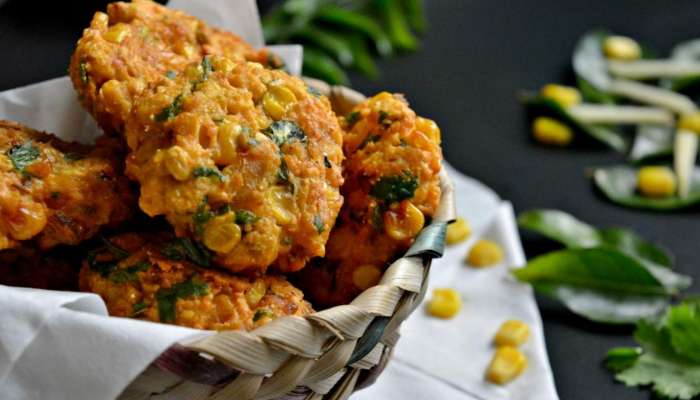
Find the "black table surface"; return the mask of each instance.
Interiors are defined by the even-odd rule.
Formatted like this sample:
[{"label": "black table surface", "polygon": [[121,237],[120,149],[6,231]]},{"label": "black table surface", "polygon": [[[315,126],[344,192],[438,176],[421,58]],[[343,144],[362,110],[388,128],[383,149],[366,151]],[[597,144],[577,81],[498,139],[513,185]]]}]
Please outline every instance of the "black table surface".
[{"label": "black table surface", "polygon": [[[548,82],[573,82],[570,67],[571,51],[578,37],[589,28],[602,27],[633,36],[655,47],[663,54],[676,42],[700,36],[700,10],[696,0],[653,1],[645,0],[603,0],[575,1],[549,0],[512,1],[500,0],[427,0],[427,13],[432,26],[419,53],[381,62],[383,73],[379,81],[371,82],[353,74],[353,87],[368,94],[384,90],[403,92],[418,113],[436,119],[443,131],[443,148],[446,159],[459,170],[482,181],[514,204],[516,211],[542,207],[562,209],[596,225],[630,227],[652,240],[662,243],[675,253],[679,270],[700,280],[698,265],[700,226],[697,209],[673,214],[650,213],[620,208],[605,201],[594,191],[585,173],[588,167],[621,163],[621,155],[599,147],[559,150],[541,147],[530,140],[523,113],[514,96],[522,89],[536,89]],[[104,6],[104,1],[42,2],[12,0],[0,9],[0,90],[6,89],[64,75],[75,42],[94,11]],[[544,323],[547,346],[559,394],[562,399],[648,399],[649,393],[616,384],[600,363],[609,348],[632,343],[630,328],[614,328],[588,323],[546,299],[538,298]],[[531,256],[553,248],[551,244],[532,235],[522,234],[526,252]]]}]

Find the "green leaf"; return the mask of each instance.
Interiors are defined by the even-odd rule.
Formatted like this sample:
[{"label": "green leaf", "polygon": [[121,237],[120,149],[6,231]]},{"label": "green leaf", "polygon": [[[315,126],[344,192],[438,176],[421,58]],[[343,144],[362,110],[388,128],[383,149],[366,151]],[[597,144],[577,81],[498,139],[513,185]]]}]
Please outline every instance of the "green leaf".
[{"label": "green leaf", "polygon": [[88,73],[87,64],[85,60],[81,60],[79,64],[79,74],[80,80],[83,85],[87,84],[89,79],[88,77]]},{"label": "green leaf", "polygon": [[26,167],[34,162],[40,155],[40,150],[33,145],[31,141],[27,141],[20,145],[16,145],[9,149],[6,154],[11,161],[15,170],[22,172],[24,172]]},{"label": "green leaf", "polygon": [[369,17],[356,12],[332,5],[328,5],[321,8],[316,17],[321,21],[325,23],[331,24],[349,31],[354,31],[362,34],[371,39],[378,53],[382,56],[390,55],[392,51],[392,46],[390,41],[379,24]]},{"label": "green leaf", "polygon": [[188,260],[201,267],[209,267],[211,258],[211,254],[208,249],[207,249],[200,244],[188,238],[177,238],[167,245],[161,250],[161,254],[167,258],[176,261]]},{"label": "green leaf", "polygon": [[347,74],[343,70],[333,59],[322,51],[312,46],[305,46],[304,50],[302,67],[304,75],[322,80],[332,85],[347,85],[349,81]]},{"label": "green leaf", "polygon": [[135,264],[122,269],[117,269],[112,272],[109,276],[110,280],[116,283],[122,283],[133,282],[138,281],[138,272],[144,272],[151,268],[151,264],[145,261],[140,261]]},{"label": "green leaf", "polygon": [[653,198],[640,195],[637,191],[637,183],[638,171],[636,168],[627,166],[615,166],[617,167],[599,168],[594,171],[594,183],[608,199],[617,204],[628,207],[660,211],[676,210],[697,205],[700,201],[700,168],[695,168],[691,180],[690,194],[685,198],[681,198],[677,196],[673,196],[662,198]]},{"label": "green leaf", "polygon": [[229,178],[223,174],[215,167],[211,167],[197,166],[193,172],[193,176],[197,178],[202,177],[210,177],[217,178],[220,182],[224,182]]},{"label": "green leaf", "polygon": [[[670,58],[675,60],[690,61],[696,61],[700,60],[700,39],[694,39],[677,44],[671,51]],[[700,75],[691,75],[672,79],[661,79],[659,83],[661,87],[663,87],[678,92],[688,93],[696,91],[700,85]]]},{"label": "green leaf", "polygon": [[160,122],[164,122],[176,117],[182,110],[183,95],[179,93],[175,98],[172,103],[168,106],[162,109],[159,113],[154,116],[154,120]]},{"label": "green leaf", "polygon": [[271,138],[278,147],[296,142],[307,144],[307,137],[303,130],[298,125],[296,122],[287,120],[280,120],[274,122],[268,127],[263,130],[262,133]]},{"label": "green leaf", "polygon": [[663,249],[643,239],[632,231],[618,228],[598,229],[577,219],[571,215],[561,211],[555,210],[539,209],[521,213],[518,218],[519,227],[539,233],[548,238],[559,242],[570,248],[584,248],[603,247],[618,250],[630,256],[666,267],[671,267],[672,263],[671,255]]},{"label": "green leaf", "polygon": [[408,173],[404,173],[403,175],[399,175],[380,178],[378,182],[374,184],[370,191],[370,195],[380,200],[384,201],[387,205],[390,204],[412,198],[419,185],[418,178]]},{"label": "green leaf", "polygon": [[348,125],[348,128],[351,129],[358,120],[359,122],[360,117],[360,113],[357,111],[352,111],[345,116],[345,119]]},{"label": "green leaf", "polygon": [[620,131],[608,126],[586,124],[582,123],[576,119],[564,108],[555,101],[538,95],[528,94],[521,96],[521,100],[533,117],[544,116],[558,120],[573,129],[575,133],[583,134],[620,152],[626,152],[629,147],[629,139]]},{"label": "green leaf", "polygon": [[619,372],[633,366],[639,358],[642,353],[642,349],[638,347],[617,347],[608,351],[605,362],[605,366],[613,372]]},{"label": "green leaf", "polygon": [[175,321],[176,317],[176,303],[178,299],[203,296],[208,293],[208,285],[196,276],[192,276],[188,281],[176,283],[168,289],[160,288],[156,294],[156,298],[158,303],[159,317],[161,322],[171,323]]},{"label": "green leaf", "polygon": [[323,233],[325,230],[325,226],[323,222],[323,221],[319,215],[315,215],[313,219],[313,224],[319,234]]},{"label": "green leaf", "polygon": [[374,5],[379,13],[382,17],[389,37],[394,47],[400,50],[409,51],[414,51],[418,49],[418,41],[410,30],[406,17],[400,7],[397,0],[375,0]]},{"label": "green leaf", "polygon": [[259,320],[263,318],[273,318],[276,316],[275,315],[271,310],[264,308],[255,311],[253,318],[253,322],[257,322]]},{"label": "green leaf", "polygon": [[673,145],[674,131],[669,127],[646,125],[639,125],[629,155],[630,161],[640,164],[658,160],[671,158],[673,154]]},{"label": "green leaf", "polygon": [[[572,57],[572,65],[579,82],[583,81],[588,87],[581,89],[585,94],[595,93],[593,97],[595,97],[599,100],[606,97],[604,89],[610,85],[611,78],[610,78],[607,66],[607,61],[602,49],[603,41],[611,34],[603,30],[594,30],[586,33],[579,40],[575,47]],[[589,90],[594,90],[590,93],[586,93]],[[588,97],[587,100],[593,100]]]},{"label": "green leaf", "polygon": [[259,219],[255,214],[247,210],[237,210],[235,214],[235,223],[240,225],[244,225],[253,223]]},{"label": "green leaf", "polygon": [[134,304],[132,308],[132,312],[131,316],[133,317],[138,315],[145,311],[148,307],[148,305],[142,302],[141,302]]},{"label": "green leaf", "polygon": [[669,331],[671,344],[676,352],[695,362],[700,363],[700,304],[696,302],[679,305],[671,308],[668,313],[666,322]]},{"label": "green leaf", "polygon": [[353,65],[354,61],[353,52],[350,43],[341,35],[333,31],[322,29],[313,25],[306,25],[293,34],[293,38],[314,45],[328,54],[332,55],[339,64],[347,67]]}]

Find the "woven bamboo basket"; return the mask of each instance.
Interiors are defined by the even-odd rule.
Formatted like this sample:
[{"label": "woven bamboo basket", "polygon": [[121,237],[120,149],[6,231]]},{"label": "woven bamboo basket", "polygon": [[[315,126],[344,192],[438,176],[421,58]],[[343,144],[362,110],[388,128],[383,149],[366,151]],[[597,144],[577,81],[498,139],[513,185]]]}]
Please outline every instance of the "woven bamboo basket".
[{"label": "woven bamboo basket", "polygon": [[[390,265],[377,285],[367,289],[349,304],[320,311],[304,317],[290,316],[277,319],[251,332],[237,331],[220,332],[186,344],[174,344],[133,381],[118,398],[125,400],[158,399],[182,400],[265,399],[347,399],[352,392],[372,384],[384,368],[399,337],[398,331],[401,324],[416,308],[424,296],[432,259],[442,256],[446,227],[455,217],[453,186],[443,170],[440,176],[442,195],[440,204],[430,224],[423,229],[413,245],[404,256]],[[366,97],[346,87],[330,86],[318,80],[306,79],[307,83],[329,97],[333,107],[339,115],[344,115]]]}]

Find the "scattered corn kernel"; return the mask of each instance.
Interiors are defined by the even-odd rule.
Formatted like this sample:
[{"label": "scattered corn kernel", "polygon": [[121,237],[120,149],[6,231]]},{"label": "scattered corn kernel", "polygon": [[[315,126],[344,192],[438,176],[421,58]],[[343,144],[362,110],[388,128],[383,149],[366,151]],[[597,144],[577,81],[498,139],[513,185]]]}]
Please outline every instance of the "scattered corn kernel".
[{"label": "scattered corn kernel", "polygon": [[31,202],[21,206],[17,209],[17,214],[10,218],[6,219],[5,223],[12,237],[17,240],[28,240],[41,232],[47,224],[47,215],[43,204],[35,202]]},{"label": "scattered corn kernel", "polygon": [[441,132],[439,128],[435,122],[429,119],[421,117],[416,117],[416,128],[420,131],[426,134],[433,142],[437,143],[441,143]]},{"label": "scattered corn kernel", "polygon": [[282,119],[289,105],[296,101],[296,97],[292,91],[283,85],[271,85],[263,97],[263,107],[266,113],[272,118],[276,120]]},{"label": "scattered corn kernel", "polygon": [[294,199],[288,188],[281,186],[273,186],[268,193],[268,198],[270,202],[272,213],[278,224],[283,225],[289,225],[295,221],[294,206]]},{"label": "scattered corn kernel", "polygon": [[467,239],[471,234],[471,228],[467,222],[462,217],[458,217],[452,224],[448,225],[446,233],[446,243],[451,245],[459,243]]},{"label": "scattered corn kernel", "polygon": [[609,36],[604,40],[603,47],[604,54],[609,58],[621,60],[635,60],[641,58],[641,48],[637,42],[631,38],[623,36]]},{"label": "scattered corn kernel", "polygon": [[237,147],[236,143],[241,131],[240,126],[232,123],[225,123],[219,127],[217,135],[217,140],[219,147],[219,162],[226,164],[231,164],[235,162],[237,155]]},{"label": "scattered corn kernel", "polygon": [[581,103],[582,97],[578,89],[572,87],[554,84],[546,84],[541,91],[541,95],[556,102],[561,106],[566,108]]},{"label": "scattered corn kernel", "polygon": [[678,124],[678,129],[688,130],[697,134],[700,135],[700,112],[691,113],[682,115],[679,119]]},{"label": "scattered corn kernel", "polygon": [[467,261],[471,266],[478,267],[485,267],[494,265],[503,261],[503,252],[501,248],[497,243],[487,240],[479,240],[474,245],[469,252],[467,257]]},{"label": "scattered corn kernel", "polygon": [[532,130],[534,138],[538,141],[545,144],[559,146],[567,146],[573,139],[573,132],[568,126],[554,119],[546,117],[538,117],[533,122]]},{"label": "scattered corn kernel", "polygon": [[237,245],[241,238],[241,230],[239,226],[234,223],[234,217],[227,214],[214,218],[205,225],[203,236],[203,242],[206,247],[219,253],[228,253]]},{"label": "scattered corn kernel", "polygon": [[517,347],[526,342],[530,334],[529,326],[525,323],[519,320],[507,320],[500,327],[494,338],[494,342],[496,346],[508,346]]},{"label": "scattered corn kernel", "polygon": [[250,307],[255,307],[259,302],[263,298],[267,291],[267,285],[264,279],[257,279],[251,286],[245,294],[246,300]]},{"label": "scattered corn kernel", "polygon": [[164,163],[167,170],[174,178],[180,181],[186,181],[190,176],[191,171],[190,158],[187,152],[181,146],[173,146],[166,151],[164,155]]},{"label": "scattered corn kernel", "polygon": [[663,166],[649,166],[639,169],[637,186],[640,193],[645,196],[659,198],[672,196],[676,190],[676,178],[674,173],[670,168]]},{"label": "scattered corn kernel", "polygon": [[445,319],[450,319],[457,315],[461,308],[462,302],[459,294],[456,290],[448,288],[438,288],[433,291],[433,296],[427,307],[429,313],[434,316]]},{"label": "scattered corn kernel", "polygon": [[400,241],[414,238],[420,231],[423,228],[425,220],[422,212],[409,201],[401,205],[397,211],[391,210],[384,213],[384,228],[387,234],[394,239]]},{"label": "scattered corn kernel", "polygon": [[109,29],[104,35],[104,39],[110,42],[115,43],[120,43],[128,36],[129,32],[129,26],[123,23],[118,23],[109,28]]},{"label": "scattered corn kernel", "polygon": [[504,346],[496,349],[495,353],[487,370],[486,379],[495,384],[503,385],[518,377],[527,367],[528,361],[525,355],[516,348],[509,346]]},{"label": "scattered corn kernel", "polygon": [[368,288],[377,284],[381,278],[382,272],[379,268],[373,265],[361,265],[353,271],[353,282],[356,287],[360,289],[364,290]]}]

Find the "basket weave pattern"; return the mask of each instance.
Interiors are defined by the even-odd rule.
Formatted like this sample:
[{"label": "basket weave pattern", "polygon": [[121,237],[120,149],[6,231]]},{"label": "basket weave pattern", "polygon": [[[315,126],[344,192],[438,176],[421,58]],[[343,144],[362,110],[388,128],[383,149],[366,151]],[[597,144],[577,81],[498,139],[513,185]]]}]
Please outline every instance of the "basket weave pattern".
[{"label": "basket weave pattern", "polygon": [[[185,345],[175,345],[169,349],[129,385],[119,399],[209,399],[213,400],[234,399],[347,399],[354,390],[371,384],[381,372],[399,338],[398,328],[423,299],[432,258],[441,256],[446,226],[455,216],[453,188],[444,170],[440,175],[442,195],[441,202],[429,226],[425,227],[406,255],[390,265],[377,285],[367,289],[349,304],[326,309],[304,317],[290,316],[276,319],[252,332],[236,331],[220,332]],[[346,87],[331,87],[320,81],[307,79],[307,83],[329,97],[335,111],[343,116],[366,97]],[[438,250],[428,243],[440,243]]]}]

